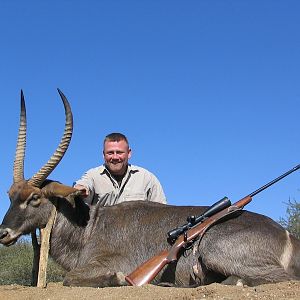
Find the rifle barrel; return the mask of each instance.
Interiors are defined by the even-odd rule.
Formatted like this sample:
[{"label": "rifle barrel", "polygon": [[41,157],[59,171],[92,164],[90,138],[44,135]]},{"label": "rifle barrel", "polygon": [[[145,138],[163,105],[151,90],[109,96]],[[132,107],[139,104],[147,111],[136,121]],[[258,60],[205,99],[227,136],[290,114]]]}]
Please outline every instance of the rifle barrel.
[{"label": "rifle barrel", "polygon": [[280,180],[292,173],[299,169],[300,169],[300,164],[298,164],[298,165],[288,171],[275,179],[266,184],[253,192],[247,196],[245,197],[251,197],[251,198],[256,195],[262,191],[266,189]]}]

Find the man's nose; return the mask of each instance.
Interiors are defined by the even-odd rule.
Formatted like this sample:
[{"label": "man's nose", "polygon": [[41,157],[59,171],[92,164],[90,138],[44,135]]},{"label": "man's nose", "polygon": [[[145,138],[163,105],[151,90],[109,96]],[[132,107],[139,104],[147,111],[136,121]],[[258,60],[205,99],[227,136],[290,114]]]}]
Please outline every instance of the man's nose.
[{"label": "man's nose", "polygon": [[112,155],[112,159],[119,159],[119,157],[117,153],[118,152],[114,152]]}]

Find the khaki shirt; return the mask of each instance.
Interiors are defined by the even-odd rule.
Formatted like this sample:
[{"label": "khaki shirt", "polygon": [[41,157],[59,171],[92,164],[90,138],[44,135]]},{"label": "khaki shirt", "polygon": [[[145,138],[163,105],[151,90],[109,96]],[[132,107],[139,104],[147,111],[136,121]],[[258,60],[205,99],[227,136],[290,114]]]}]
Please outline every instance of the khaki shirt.
[{"label": "khaki shirt", "polygon": [[157,178],[152,173],[145,169],[134,165],[128,165],[127,171],[120,184],[115,180],[106,168],[102,165],[87,171],[80,179],[75,182],[75,184],[83,185],[89,189],[89,196],[85,198],[85,202],[93,205],[100,201],[100,206],[107,206],[116,204],[127,201],[141,200],[157,202],[166,204],[166,198],[161,185]]}]

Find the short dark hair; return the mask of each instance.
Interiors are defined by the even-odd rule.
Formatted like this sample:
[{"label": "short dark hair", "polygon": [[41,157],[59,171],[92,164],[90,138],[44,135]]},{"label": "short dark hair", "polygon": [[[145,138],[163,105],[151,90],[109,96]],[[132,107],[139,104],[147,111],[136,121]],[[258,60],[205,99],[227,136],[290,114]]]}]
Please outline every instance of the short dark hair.
[{"label": "short dark hair", "polygon": [[105,142],[110,141],[117,141],[117,142],[121,140],[124,140],[128,145],[129,148],[129,143],[127,138],[124,134],[120,133],[113,132],[115,133],[111,133],[107,135],[106,136],[103,143],[104,146]]}]

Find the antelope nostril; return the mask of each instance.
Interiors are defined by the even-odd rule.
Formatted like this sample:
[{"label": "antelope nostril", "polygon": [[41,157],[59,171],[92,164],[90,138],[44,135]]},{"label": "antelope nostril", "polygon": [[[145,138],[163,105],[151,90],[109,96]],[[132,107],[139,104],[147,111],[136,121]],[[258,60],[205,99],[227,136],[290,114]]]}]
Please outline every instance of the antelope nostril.
[{"label": "antelope nostril", "polygon": [[6,229],[0,229],[0,240],[7,236],[8,232]]}]

